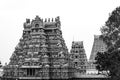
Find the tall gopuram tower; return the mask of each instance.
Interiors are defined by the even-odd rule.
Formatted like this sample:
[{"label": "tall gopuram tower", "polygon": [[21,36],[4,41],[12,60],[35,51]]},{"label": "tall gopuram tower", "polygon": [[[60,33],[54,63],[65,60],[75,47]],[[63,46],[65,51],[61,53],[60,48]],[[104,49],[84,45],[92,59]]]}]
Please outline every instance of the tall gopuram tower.
[{"label": "tall gopuram tower", "polygon": [[82,75],[86,73],[86,68],[87,64],[86,66],[87,62],[87,59],[84,48],[83,43],[83,41],[74,41],[73,40],[71,49],[70,54],[70,64],[72,73],[71,71],[72,74],[73,72],[72,76],[75,77],[80,77],[78,76]]},{"label": "tall gopuram tower", "polygon": [[98,71],[96,69],[96,65],[94,64],[96,55],[97,55],[97,52],[102,52],[106,51],[107,46],[100,37],[100,35],[94,35],[94,41],[91,53],[88,64],[88,70],[87,68],[88,74],[98,74]]},{"label": "tall gopuram tower", "polygon": [[35,80],[36,79],[67,79],[68,77],[68,50],[65,44],[65,42],[62,36],[60,18],[58,17],[55,18],[50,20],[50,18],[43,21],[39,16],[36,16],[34,20],[30,21],[30,19],[26,19],[26,21],[24,24],[24,28],[22,37],[19,42],[14,51],[10,59],[10,60],[9,64],[4,67],[4,77],[7,78],[23,79],[27,79],[27,80],[31,79]]}]

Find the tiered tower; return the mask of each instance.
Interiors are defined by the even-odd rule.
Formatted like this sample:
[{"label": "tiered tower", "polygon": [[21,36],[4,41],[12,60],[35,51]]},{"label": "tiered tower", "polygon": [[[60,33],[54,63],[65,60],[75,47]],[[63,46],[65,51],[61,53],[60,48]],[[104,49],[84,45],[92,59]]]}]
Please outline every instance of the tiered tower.
[{"label": "tiered tower", "polygon": [[87,60],[87,59],[84,48],[83,43],[83,41],[73,41],[72,44],[72,48],[70,52],[70,65],[72,69],[71,72],[72,70],[73,74],[72,76],[74,77],[78,77],[76,76],[82,75],[86,73],[86,68],[87,64],[86,66]]},{"label": "tiered tower", "polygon": [[97,52],[102,52],[106,51],[107,46],[100,37],[100,35],[94,35],[94,41],[91,53],[88,64],[88,68],[87,71],[88,69],[88,74],[98,74],[98,71],[96,69],[96,64],[94,64],[96,55],[97,55]]},{"label": "tiered tower", "polygon": [[4,67],[4,73],[5,71],[4,77],[7,78],[25,79],[67,79],[68,77],[68,50],[65,44],[65,42],[62,36],[62,33],[60,27],[61,25],[59,17],[56,17],[54,21],[54,19],[50,20],[50,18],[47,20],[46,18],[44,22],[39,16],[36,16],[34,20],[30,21],[30,19],[26,19],[26,21],[24,24],[24,28],[22,37],[19,42],[14,51],[10,59],[10,61],[8,65]]}]

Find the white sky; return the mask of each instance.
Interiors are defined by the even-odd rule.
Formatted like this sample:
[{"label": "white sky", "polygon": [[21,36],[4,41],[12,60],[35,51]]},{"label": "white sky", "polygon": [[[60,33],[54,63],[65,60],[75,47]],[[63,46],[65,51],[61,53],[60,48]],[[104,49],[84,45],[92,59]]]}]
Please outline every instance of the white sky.
[{"label": "white sky", "polygon": [[91,50],[93,43],[94,34],[100,34],[100,27],[104,25],[108,18],[110,12],[111,13],[116,7],[120,6],[120,0],[0,0],[0,59],[4,65],[5,62],[9,62],[9,59],[15,49],[15,46],[18,44],[19,40],[22,36],[23,24],[27,18],[33,19],[37,15],[38,15],[42,18],[55,18],[56,16],[60,16],[61,22],[61,27],[63,35],[63,37],[65,40],[65,42],[70,52],[71,46],[71,44],[73,40],[76,41],[84,41],[84,46],[86,51],[87,57],[88,58],[89,58],[91,51]]}]

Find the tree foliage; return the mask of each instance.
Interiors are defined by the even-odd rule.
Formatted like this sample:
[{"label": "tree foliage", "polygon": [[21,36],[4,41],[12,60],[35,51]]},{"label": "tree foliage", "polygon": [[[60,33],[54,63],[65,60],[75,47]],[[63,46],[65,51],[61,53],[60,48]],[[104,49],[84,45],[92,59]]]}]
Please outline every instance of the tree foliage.
[{"label": "tree foliage", "polygon": [[101,34],[100,38],[107,44],[107,51],[103,52],[98,52],[96,57],[95,60],[96,58],[96,63],[94,64],[97,64],[96,68],[100,71],[109,71],[108,76],[113,80],[119,80],[120,78],[120,7],[117,7],[110,15],[104,26],[101,29],[102,36]]}]

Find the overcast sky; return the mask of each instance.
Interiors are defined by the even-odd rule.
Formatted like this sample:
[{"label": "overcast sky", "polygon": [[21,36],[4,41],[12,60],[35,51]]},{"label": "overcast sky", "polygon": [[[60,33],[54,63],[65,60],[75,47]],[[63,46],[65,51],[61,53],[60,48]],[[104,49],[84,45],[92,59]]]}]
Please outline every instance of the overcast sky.
[{"label": "overcast sky", "polygon": [[9,59],[15,49],[15,46],[18,44],[19,40],[22,36],[23,26],[24,21],[25,23],[26,18],[34,19],[36,15],[38,15],[42,18],[54,18],[60,15],[62,33],[65,40],[65,42],[70,52],[71,47],[71,44],[73,40],[76,41],[84,41],[84,45],[88,60],[90,55],[93,43],[94,36],[96,33],[96,35],[100,34],[100,27],[102,27],[105,23],[105,21],[107,21],[109,14],[110,13],[117,7],[120,6],[120,0],[0,0],[0,59],[4,65],[5,62],[9,62]]}]

